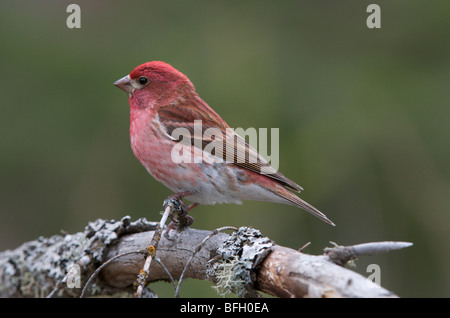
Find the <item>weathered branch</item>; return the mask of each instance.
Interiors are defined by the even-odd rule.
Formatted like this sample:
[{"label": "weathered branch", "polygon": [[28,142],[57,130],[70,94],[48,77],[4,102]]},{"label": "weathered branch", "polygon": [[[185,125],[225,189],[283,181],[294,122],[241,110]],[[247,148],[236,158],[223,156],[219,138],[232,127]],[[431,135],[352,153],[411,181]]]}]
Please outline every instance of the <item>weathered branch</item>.
[{"label": "weathered branch", "polygon": [[[152,262],[148,281],[169,280],[168,271],[174,279],[178,279],[182,273],[185,278],[206,279],[215,283],[220,293],[233,292],[239,296],[258,297],[256,289],[278,297],[397,297],[393,293],[379,286],[362,276],[346,268],[335,264],[327,254],[316,256],[306,254],[275,244],[256,230],[249,228],[242,228],[232,234],[218,233],[214,235],[209,231],[188,228],[180,232],[172,230],[162,238],[157,249],[156,257],[165,267],[157,262]],[[119,221],[98,220],[89,224],[84,231],[73,235],[55,236],[26,243],[14,250],[0,252],[0,297],[78,297],[84,284],[92,273],[104,262],[113,257],[118,257],[101,270],[99,274],[87,288],[87,295],[111,295],[115,296],[132,295],[132,286],[144,264],[144,253],[153,236],[157,223],[141,219],[131,223],[128,216]],[[189,266],[184,268],[189,260]],[[127,253],[120,257],[116,256]]]}]

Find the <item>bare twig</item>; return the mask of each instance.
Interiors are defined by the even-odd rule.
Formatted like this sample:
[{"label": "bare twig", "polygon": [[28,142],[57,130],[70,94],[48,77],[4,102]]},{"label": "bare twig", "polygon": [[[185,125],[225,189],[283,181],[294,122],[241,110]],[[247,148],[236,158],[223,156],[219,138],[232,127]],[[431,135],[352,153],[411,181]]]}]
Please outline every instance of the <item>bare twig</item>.
[{"label": "bare twig", "polygon": [[386,253],[390,251],[397,250],[412,246],[414,244],[409,242],[404,242],[387,241],[383,242],[375,242],[359,244],[351,246],[340,246],[333,242],[331,242],[335,247],[324,249],[325,254],[329,256],[330,260],[339,265],[343,266],[349,262],[355,260],[358,256],[367,255],[372,255],[377,254]]},{"label": "bare twig", "polygon": [[230,226],[226,226],[219,228],[212,231],[209,235],[205,237],[202,241],[196,248],[193,252],[191,257],[190,257],[183,270],[180,276],[179,281],[176,287],[174,297],[178,298],[179,296],[179,290],[185,274],[187,269],[191,263],[195,256],[200,250],[203,247],[207,240],[209,240],[212,236],[216,235],[220,232],[226,230],[232,230],[237,231],[237,228]]},{"label": "bare twig", "polygon": [[65,286],[66,286],[68,280],[72,280],[78,278],[75,276],[79,275],[79,271],[80,271],[87,267],[91,262],[92,261],[90,255],[86,255],[83,257],[73,265],[69,269],[67,274],[60,280],[58,282],[55,287],[52,291],[47,297],[48,298],[52,298],[55,293]]},{"label": "bare twig", "polygon": [[132,251],[124,253],[117,255],[103,263],[103,264],[96,269],[94,273],[90,276],[88,280],[85,284],[80,295],[80,298],[83,298],[91,282],[101,271],[102,270],[112,262],[122,257],[133,254],[137,254],[137,253],[141,254],[145,254],[147,252],[144,250],[140,250],[136,251]]},{"label": "bare twig", "polygon": [[387,241],[383,242],[375,242],[353,245],[353,249],[356,255],[372,255],[384,253],[409,247],[410,247],[414,244],[410,242]]},{"label": "bare twig", "polygon": [[312,242],[308,242],[306,243],[301,247],[297,250],[300,252],[303,252],[311,243]]},{"label": "bare twig", "polygon": [[170,272],[167,268],[161,261],[158,257],[154,257],[154,259],[163,269],[169,278],[169,279],[175,289],[177,287],[174,279],[170,273]]},{"label": "bare twig", "polygon": [[147,279],[149,275],[149,271],[152,260],[155,255],[157,247],[161,238],[163,229],[168,218],[173,209],[173,205],[167,205],[163,214],[160,222],[157,228],[154,233],[153,237],[150,244],[147,248],[146,259],[143,268],[140,272],[134,286],[136,290],[135,297],[139,298],[142,297],[143,290],[145,286]]}]

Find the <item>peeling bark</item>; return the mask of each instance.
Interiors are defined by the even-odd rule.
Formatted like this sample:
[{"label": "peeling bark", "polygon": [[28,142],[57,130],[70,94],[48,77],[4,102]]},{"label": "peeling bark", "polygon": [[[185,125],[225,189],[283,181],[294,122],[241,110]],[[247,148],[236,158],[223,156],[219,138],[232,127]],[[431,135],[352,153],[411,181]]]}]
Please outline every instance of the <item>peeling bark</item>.
[{"label": "peeling bark", "polygon": [[[173,230],[162,238],[156,252],[156,258],[160,261],[175,280],[179,278],[188,260],[195,254],[184,274],[184,278],[207,279],[218,285],[218,290],[222,292],[232,292],[243,297],[258,297],[257,289],[278,297],[397,297],[393,293],[377,285],[351,270],[336,264],[336,260],[329,257],[330,249],[323,255],[309,255],[275,244],[255,229],[243,227],[231,235],[223,233],[211,235],[211,231],[198,230],[190,228],[180,231]],[[98,220],[87,225],[84,231],[75,234],[57,235],[25,243],[16,249],[0,252],[0,297],[45,297],[49,294],[53,297],[78,297],[89,276],[105,261],[123,253],[130,253],[116,259],[106,266],[87,288],[87,295],[132,296],[132,286],[143,265],[145,252],[158,223],[140,219],[132,223],[128,216],[119,221]],[[152,262],[148,281],[169,280],[170,276],[158,262]],[[196,253],[193,252],[206,237],[206,241]]]}]

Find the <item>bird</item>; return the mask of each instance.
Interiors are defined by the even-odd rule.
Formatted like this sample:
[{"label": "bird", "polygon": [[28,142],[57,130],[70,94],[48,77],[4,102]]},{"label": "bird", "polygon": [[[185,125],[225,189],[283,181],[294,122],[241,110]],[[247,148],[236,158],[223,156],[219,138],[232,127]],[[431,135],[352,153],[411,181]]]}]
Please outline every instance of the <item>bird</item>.
[{"label": "bird", "polygon": [[262,201],[293,205],[306,211],[334,227],[334,223],[315,207],[298,197],[294,192],[299,193],[304,189],[271,166],[268,161],[231,128],[197,93],[193,83],[184,74],[165,62],[159,61],[150,61],[136,67],[127,75],[116,81],[114,85],[128,94],[130,113],[130,142],[133,153],[151,176],[175,193],[168,198],[180,200],[186,199],[192,203],[186,210],[190,210],[199,205],[211,205],[223,203],[239,204],[247,200]]}]

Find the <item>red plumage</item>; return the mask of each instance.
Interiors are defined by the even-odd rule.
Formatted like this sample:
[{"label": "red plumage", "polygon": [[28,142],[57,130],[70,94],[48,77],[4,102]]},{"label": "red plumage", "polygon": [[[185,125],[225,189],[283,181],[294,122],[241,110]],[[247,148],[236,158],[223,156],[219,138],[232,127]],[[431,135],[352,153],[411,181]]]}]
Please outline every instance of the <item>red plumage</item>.
[{"label": "red plumage", "polygon": [[[160,61],[153,61],[138,66],[131,73],[114,84],[129,94],[130,114],[130,139],[133,152],[141,163],[154,178],[176,193],[192,202],[200,204],[239,203],[243,200],[267,201],[295,205],[318,217],[328,223],[334,225],[324,214],[288,190],[301,191],[301,187],[271,167],[267,161],[259,155],[257,151],[231,130],[225,121],[204,101],[196,93],[194,86],[186,76],[168,64]],[[173,159],[175,145],[182,145],[186,156],[191,158],[191,162],[180,162]],[[215,153],[208,145],[222,146],[223,153]],[[210,138],[204,133],[213,128],[217,134]],[[201,134],[196,133],[196,121],[201,121]],[[216,146],[215,150],[222,148]]]}]

